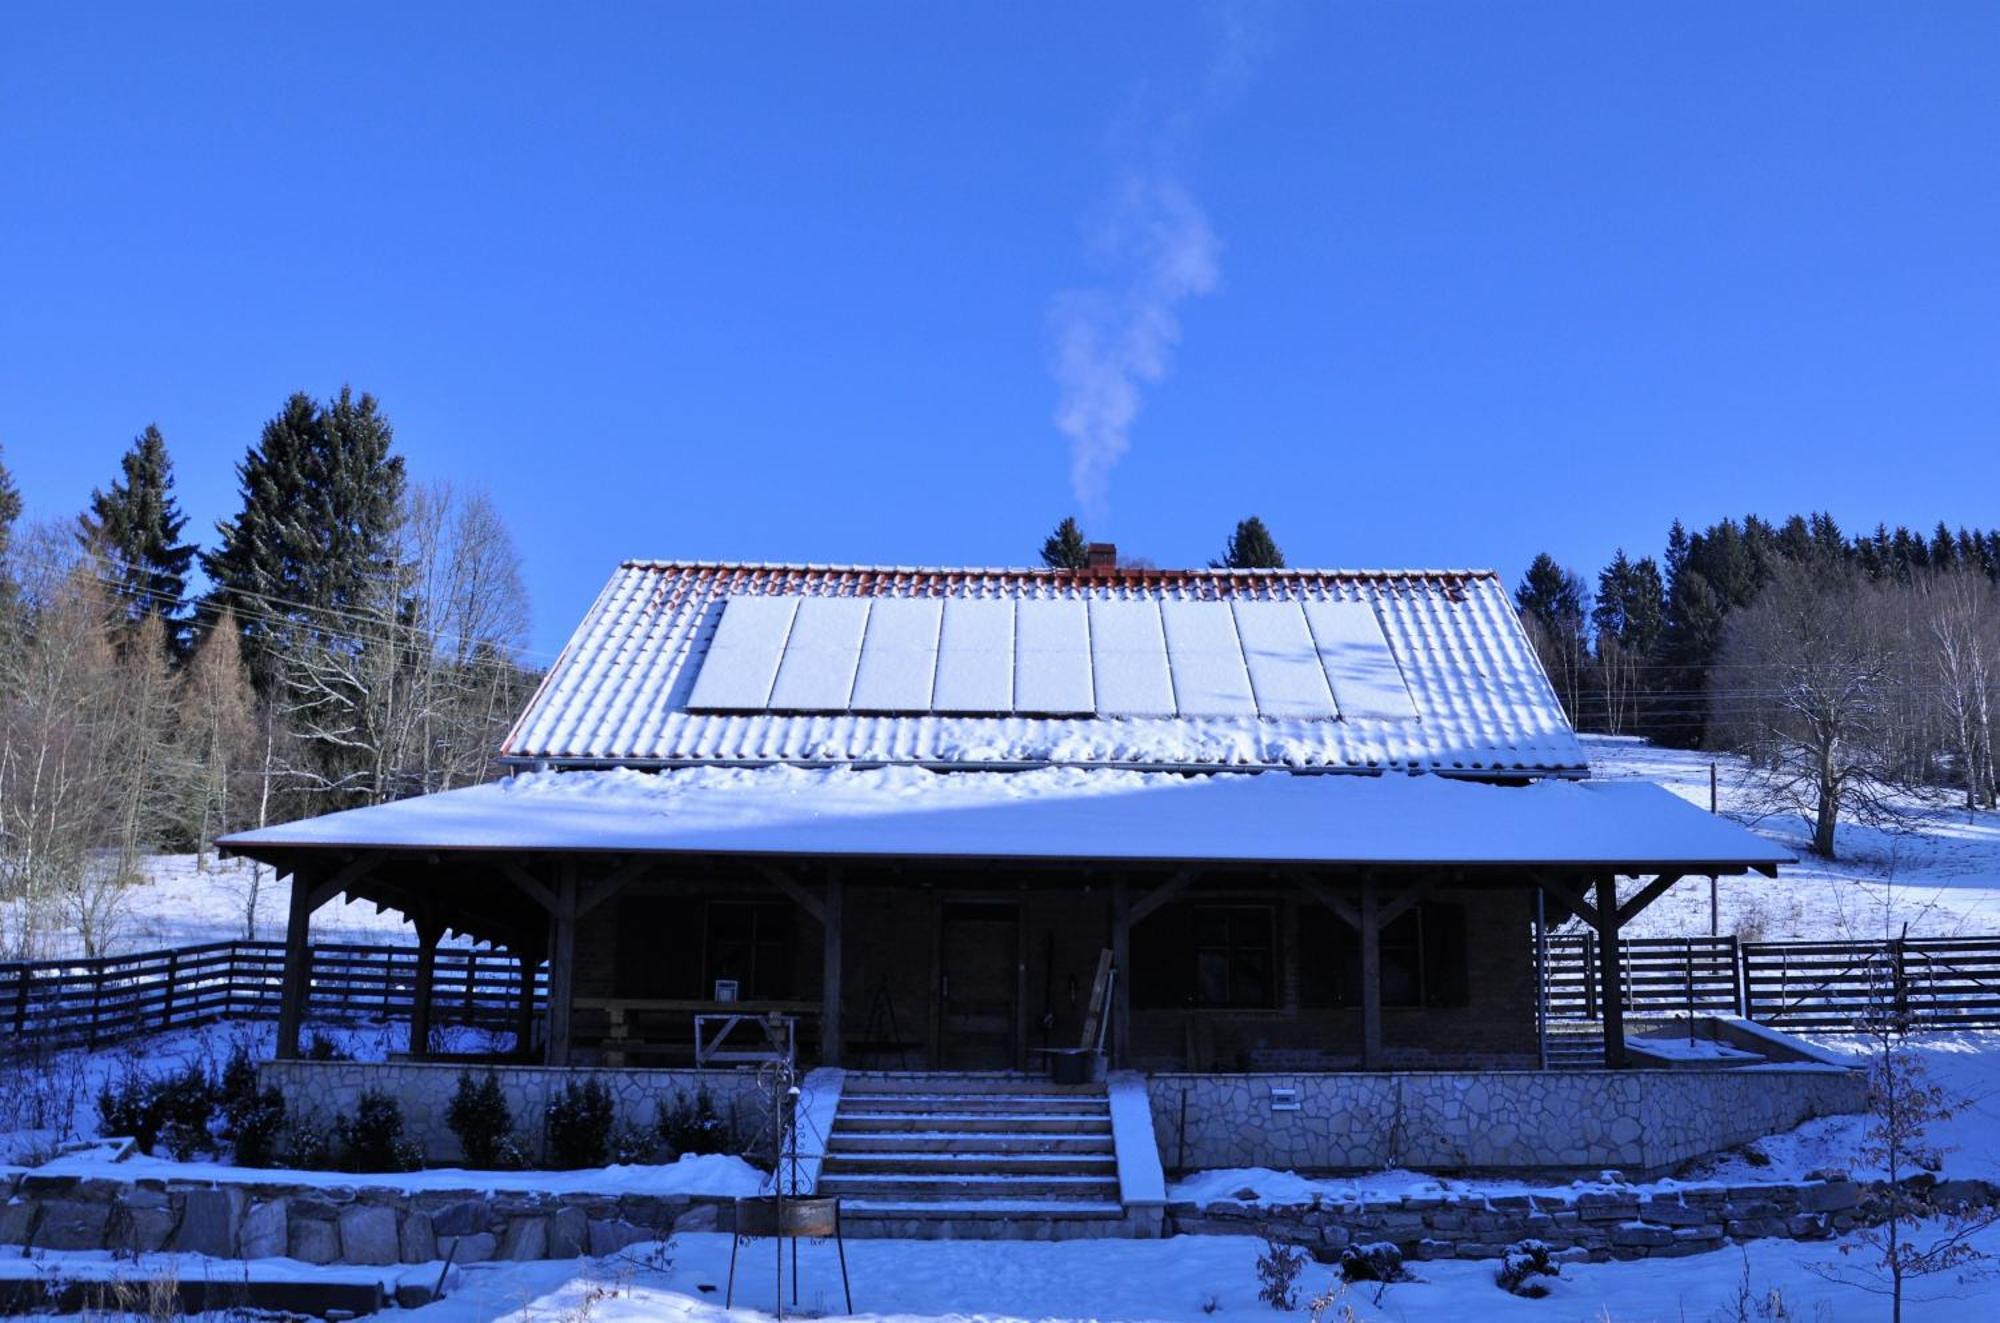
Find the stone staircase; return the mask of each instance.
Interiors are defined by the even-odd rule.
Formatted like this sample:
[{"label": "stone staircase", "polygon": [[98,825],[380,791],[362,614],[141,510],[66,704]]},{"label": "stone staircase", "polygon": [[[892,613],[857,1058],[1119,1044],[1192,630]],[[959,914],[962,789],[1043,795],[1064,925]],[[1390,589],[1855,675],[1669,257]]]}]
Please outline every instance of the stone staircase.
[{"label": "stone staircase", "polygon": [[1549,1067],[1553,1069],[1595,1069],[1604,1066],[1604,1037],[1601,1023],[1590,1022],[1551,1025],[1547,1041]]},{"label": "stone staircase", "polygon": [[815,1192],[843,1198],[843,1224],[850,1235],[883,1237],[1048,1239],[1131,1234],[1121,1196],[1109,1101],[1104,1084],[1068,1087],[1021,1075],[940,1075],[847,1073]]}]

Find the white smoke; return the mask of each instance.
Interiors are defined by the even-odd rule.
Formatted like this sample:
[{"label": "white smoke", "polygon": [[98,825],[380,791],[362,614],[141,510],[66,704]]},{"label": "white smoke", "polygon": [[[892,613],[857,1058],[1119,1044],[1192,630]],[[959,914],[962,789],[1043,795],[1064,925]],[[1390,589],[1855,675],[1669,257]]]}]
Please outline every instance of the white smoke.
[{"label": "white smoke", "polygon": [[1179,304],[1215,289],[1219,278],[1219,244],[1202,209],[1171,175],[1129,175],[1093,241],[1126,276],[1122,286],[1059,293],[1054,302],[1055,372],[1060,392],[1054,422],[1070,443],[1072,492],[1087,514],[1103,513],[1111,469],[1130,446],[1130,431],[1142,407],[1144,387],[1159,383],[1167,372],[1171,351],[1180,338]]}]

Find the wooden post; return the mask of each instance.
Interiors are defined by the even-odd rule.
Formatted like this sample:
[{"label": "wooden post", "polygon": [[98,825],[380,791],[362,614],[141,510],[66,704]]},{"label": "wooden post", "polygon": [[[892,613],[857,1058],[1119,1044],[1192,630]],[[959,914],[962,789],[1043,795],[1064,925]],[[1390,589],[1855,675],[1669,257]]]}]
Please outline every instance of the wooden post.
[{"label": "wooden post", "polygon": [[1112,1016],[1111,1063],[1120,1068],[1128,1067],[1130,1059],[1130,962],[1131,896],[1126,880],[1121,873],[1112,881],[1112,954],[1111,1005],[1108,1013]]},{"label": "wooden post", "polygon": [[549,954],[548,1031],[545,1055],[545,1065],[566,1067],[570,1062],[578,896],[578,883],[574,866],[565,864],[560,870],[555,889],[556,908],[551,915]]},{"label": "wooden post", "polygon": [[823,947],[822,1007],[820,1029],[820,1060],[822,1065],[837,1066],[842,1064],[842,1035],[844,884],[838,871],[828,870],[822,918]]},{"label": "wooden post", "polygon": [[278,1059],[298,1059],[301,1054],[301,1031],[309,999],[312,956],[309,933],[314,877],[296,868],[291,875],[289,913],[286,933],[285,954],[275,1054]]},{"label": "wooden post", "polygon": [[430,1044],[437,951],[442,935],[442,926],[433,919],[428,918],[418,924],[419,945],[417,959],[416,979],[411,1010],[409,1042],[409,1053],[414,1059],[428,1055]]},{"label": "wooden post", "polygon": [[532,953],[532,943],[524,940],[515,950],[519,969],[519,983],[516,1013],[516,1056],[525,1061],[532,1049],[535,1017],[535,977],[539,962]]},{"label": "wooden post", "polygon": [[1360,954],[1362,1010],[1362,1065],[1367,1071],[1382,1068],[1382,1025],[1381,970],[1379,943],[1379,893],[1377,881],[1370,875],[1362,880],[1360,915]]},{"label": "wooden post", "polygon": [[1607,875],[1596,880],[1596,907],[1600,921],[1598,951],[1603,1014],[1604,1060],[1606,1069],[1624,1069],[1628,1064],[1624,1028],[1624,991],[1621,966],[1621,946],[1615,876]]}]

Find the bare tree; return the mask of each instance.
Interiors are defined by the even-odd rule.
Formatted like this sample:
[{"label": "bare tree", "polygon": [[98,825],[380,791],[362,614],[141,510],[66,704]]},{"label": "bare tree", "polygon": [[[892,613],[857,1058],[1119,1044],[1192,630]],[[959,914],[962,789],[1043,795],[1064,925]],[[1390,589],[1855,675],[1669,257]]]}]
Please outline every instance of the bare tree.
[{"label": "bare tree", "polygon": [[1885,624],[1882,591],[1838,565],[1782,563],[1753,604],[1732,614],[1710,685],[1711,724],[1727,744],[1750,756],[1772,801],[1797,812],[1812,824],[1812,851],[1828,859],[1834,856],[1837,824],[1843,814],[1892,826],[1902,821],[1888,757],[1892,679],[1898,655],[1893,633]]},{"label": "bare tree", "polygon": [[1993,712],[2000,683],[2000,589],[1983,575],[1962,567],[1937,572],[1918,581],[1920,615],[1939,715],[1955,749],[1958,771],[1964,782],[1966,809],[1995,806],[1996,796],[1993,737]]},{"label": "bare tree", "polygon": [[232,610],[225,608],[200,642],[180,679],[182,746],[194,772],[185,783],[187,797],[184,814],[202,865],[214,839],[241,823],[253,821],[255,803],[263,798],[259,763],[263,745],[254,692],[242,657],[239,626]]}]

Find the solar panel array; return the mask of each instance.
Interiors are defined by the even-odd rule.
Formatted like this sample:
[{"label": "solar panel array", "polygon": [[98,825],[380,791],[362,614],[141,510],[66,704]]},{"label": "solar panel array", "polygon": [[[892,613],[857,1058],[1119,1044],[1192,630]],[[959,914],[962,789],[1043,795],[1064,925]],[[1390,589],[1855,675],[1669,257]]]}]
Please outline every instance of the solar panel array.
[{"label": "solar panel array", "polygon": [[690,711],[1146,717],[1220,717],[1417,719],[1418,711],[1373,606],[1358,600],[1162,600],[1155,598],[966,598],[850,597],[776,594],[728,597],[687,703]]}]

